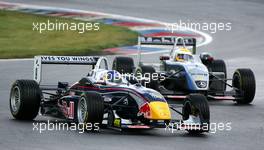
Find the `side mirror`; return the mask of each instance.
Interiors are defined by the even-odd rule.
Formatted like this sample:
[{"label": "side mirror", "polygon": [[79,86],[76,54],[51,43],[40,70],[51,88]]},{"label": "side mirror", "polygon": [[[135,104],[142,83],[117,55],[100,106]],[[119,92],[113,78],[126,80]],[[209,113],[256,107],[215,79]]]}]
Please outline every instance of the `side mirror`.
[{"label": "side mirror", "polygon": [[169,56],[160,56],[160,59],[161,61],[168,60],[171,58]]}]

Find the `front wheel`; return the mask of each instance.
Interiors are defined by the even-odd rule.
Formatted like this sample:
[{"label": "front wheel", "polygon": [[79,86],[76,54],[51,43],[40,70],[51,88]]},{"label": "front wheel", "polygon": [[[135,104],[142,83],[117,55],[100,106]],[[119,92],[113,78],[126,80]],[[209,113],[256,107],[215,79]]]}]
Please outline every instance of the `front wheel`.
[{"label": "front wheel", "polygon": [[10,110],[13,117],[19,120],[33,120],[37,115],[39,111],[40,104],[41,98],[41,91],[37,82],[33,80],[16,80],[13,84],[11,89],[10,96]]},{"label": "front wheel", "polygon": [[207,100],[205,96],[201,94],[191,94],[187,96],[184,102],[184,105],[182,111],[183,117],[183,121],[187,123],[191,123],[198,124],[200,128],[201,129],[187,129],[188,132],[192,134],[198,134],[203,132],[207,132],[209,131],[210,121],[210,114],[209,105]]},{"label": "front wheel", "polygon": [[134,62],[132,58],[128,57],[116,57],[113,62],[113,64],[112,69],[117,71],[122,74],[129,74],[133,73],[134,67]]},{"label": "front wheel", "polygon": [[232,84],[235,89],[236,87],[236,90],[241,97],[237,101],[238,104],[248,104],[252,102],[253,100],[254,99],[256,86],[254,73],[249,69],[237,69],[233,75],[233,77]]},{"label": "front wheel", "polygon": [[78,102],[77,108],[75,114],[75,122],[81,124],[92,124],[92,126],[95,126],[96,123],[99,127],[102,123],[104,112],[104,103],[103,99],[101,95],[95,92],[86,92],[82,94]]}]

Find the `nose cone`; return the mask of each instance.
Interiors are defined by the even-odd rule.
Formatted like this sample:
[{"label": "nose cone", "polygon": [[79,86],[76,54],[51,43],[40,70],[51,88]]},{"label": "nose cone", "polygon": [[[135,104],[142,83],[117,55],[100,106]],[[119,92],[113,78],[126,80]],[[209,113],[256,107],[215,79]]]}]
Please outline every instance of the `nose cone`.
[{"label": "nose cone", "polygon": [[171,119],[171,115],[169,107],[167,103],[166,102],[162,102],[156,101],[155,102],[151,102],[149,103],[150,111],[150,118],[148,119],[159,120],[169,120]]}]

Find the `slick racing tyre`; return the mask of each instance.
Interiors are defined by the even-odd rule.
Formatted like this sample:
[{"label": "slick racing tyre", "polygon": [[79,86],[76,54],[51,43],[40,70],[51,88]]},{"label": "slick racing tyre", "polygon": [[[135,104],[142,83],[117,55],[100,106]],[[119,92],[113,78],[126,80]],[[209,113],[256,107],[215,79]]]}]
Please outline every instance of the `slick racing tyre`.
[{"label": "slick racing tyre", "polygon": [[[210,119],[210,114],[209,105],[207,100],[205,96],[201,94],[191,94],[187,96],[183,104],[184,104],[182,110],[183,117],[183,121],[185,121],[189,119],[190,115],[192,116],[199,117],[200,121],[199,124],[201,125],[202,129],[200,130],[196,129],[192,130],[189,130],[187,129],[188,132],[192,134],[198,134],[203,132],[207,132],[209,131]],[[205,128],[203,127],[206,126]]]},{"label": "slick racing tyre", "polygon": [[126,73],[130,74],[133,73],[134,69],[134,62],[132,58],[128,57],[116,57],[113,62],[113,64],[112,69],[117,71],[122,74],[126,74]]},{"label": "slick racing tyre", "polygon": [[[224,77],[225,75],[224,79],[228,78],[227,77],[227,74],[226,65],[224,61],[225,60],[213,60],[212,62],[207,65],[209,72],[220,72],[224,73]],[[224,82],[218,81],[216,82],[218,83],[211,84],[210,89],[212,89],[218,91],[225,91],[226,89],[226,84],[222,83]]]},{"label": "slick racing tyre", "polygon": [[97,123],[99,127],[102,123],[104,112],[104,104],[103,97],[99,94],[95,92],[86,92],[82,94],[78,102],[76,111],[75,112],[75,122],[80,124],[81,123],[85,124],[88,123],[92,123],[94,127],[94,124]]},{"label": "slick racing tyre", "polygon": [[11,89],[10,96],[10,110],[13,117],[19,120],[33,120],[38,114],[40,105],[41,97],[41,91],[37,82],[33,80],[16,80],[13,84]]},{"label": "slick racing tyre", "polygon": [[237,90],[238,94],[242,96],[242,98],[237,100],[237,103],[240,104],[248,104],[252,102],[253,100],[254,99],[256,86],[254,73],[249,69],[237,69],[234,73],[232,83],[233,87],[237,88]]},{"label": "slick racing tyre", "polygon": [[217,60],[213,60],[208,67],[210,70],[208,71],[215,72],[223,72],[225,75],[225,79],[227,76],[226,77],[227,74],[225,61],[224,63],[224,60],[219,60],[221,59]]},{"label": "slick racing tyre", "polygon": [[151,66],[141,66],[140,68],[136,69],[136,73],[135,74],[136,76],[140,76],[144,78],[148,78],[146,80],[142,80],[142,85],[147,87],[148,88],[155,89],[153,90],[158,90],[158,80],[153,79],[153,74],[156,73],[155,69]]},{"label": "slick racing tyre", "polygon": [[108,112],[108,116],[107,125],[109,127],[113,127],[114,125],[115,116],[113,111],[111,108]]}]

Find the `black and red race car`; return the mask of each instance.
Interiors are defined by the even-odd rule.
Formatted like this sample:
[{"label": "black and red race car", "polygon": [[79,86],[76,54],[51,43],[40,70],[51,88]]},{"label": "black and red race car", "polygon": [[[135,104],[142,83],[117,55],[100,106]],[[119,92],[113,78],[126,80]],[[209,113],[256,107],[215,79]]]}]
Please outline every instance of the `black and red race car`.
[{"label": "black and red race car", "polygon": [[[193,133],[209,132],[210,116],[209,107],[206,98],[200,94],[192,94],[188,95],[182,108],[182,112],[176,110],[174,106],[167,103],[164,97],[158,92],[152,89],[147,88],[137,83],[133,84],[129,83],[120,73],[114,70],[109,70],[107,59],[103,57],[76,56],[36,56],[34,62],[34,80],[18,80],[13,83],[10,95],[10,109],[13,116],[19,120],[32,120],[39,114],[65,119],[67,121],[75,123],[90,123],[97,124],[102,127],[106,126],[110,128],[121,129],[138,128],[142,129],[163,128],[170,128],[182,130],[186,130]],[[71,86],[66,82],[58,82],[57,87],[49,86],[41,84],[42,64],[68,64],[91,65],[92,69],[87,75]],[[182,119],[172,119],[171,114],[171,109],[182,116]]]}]

